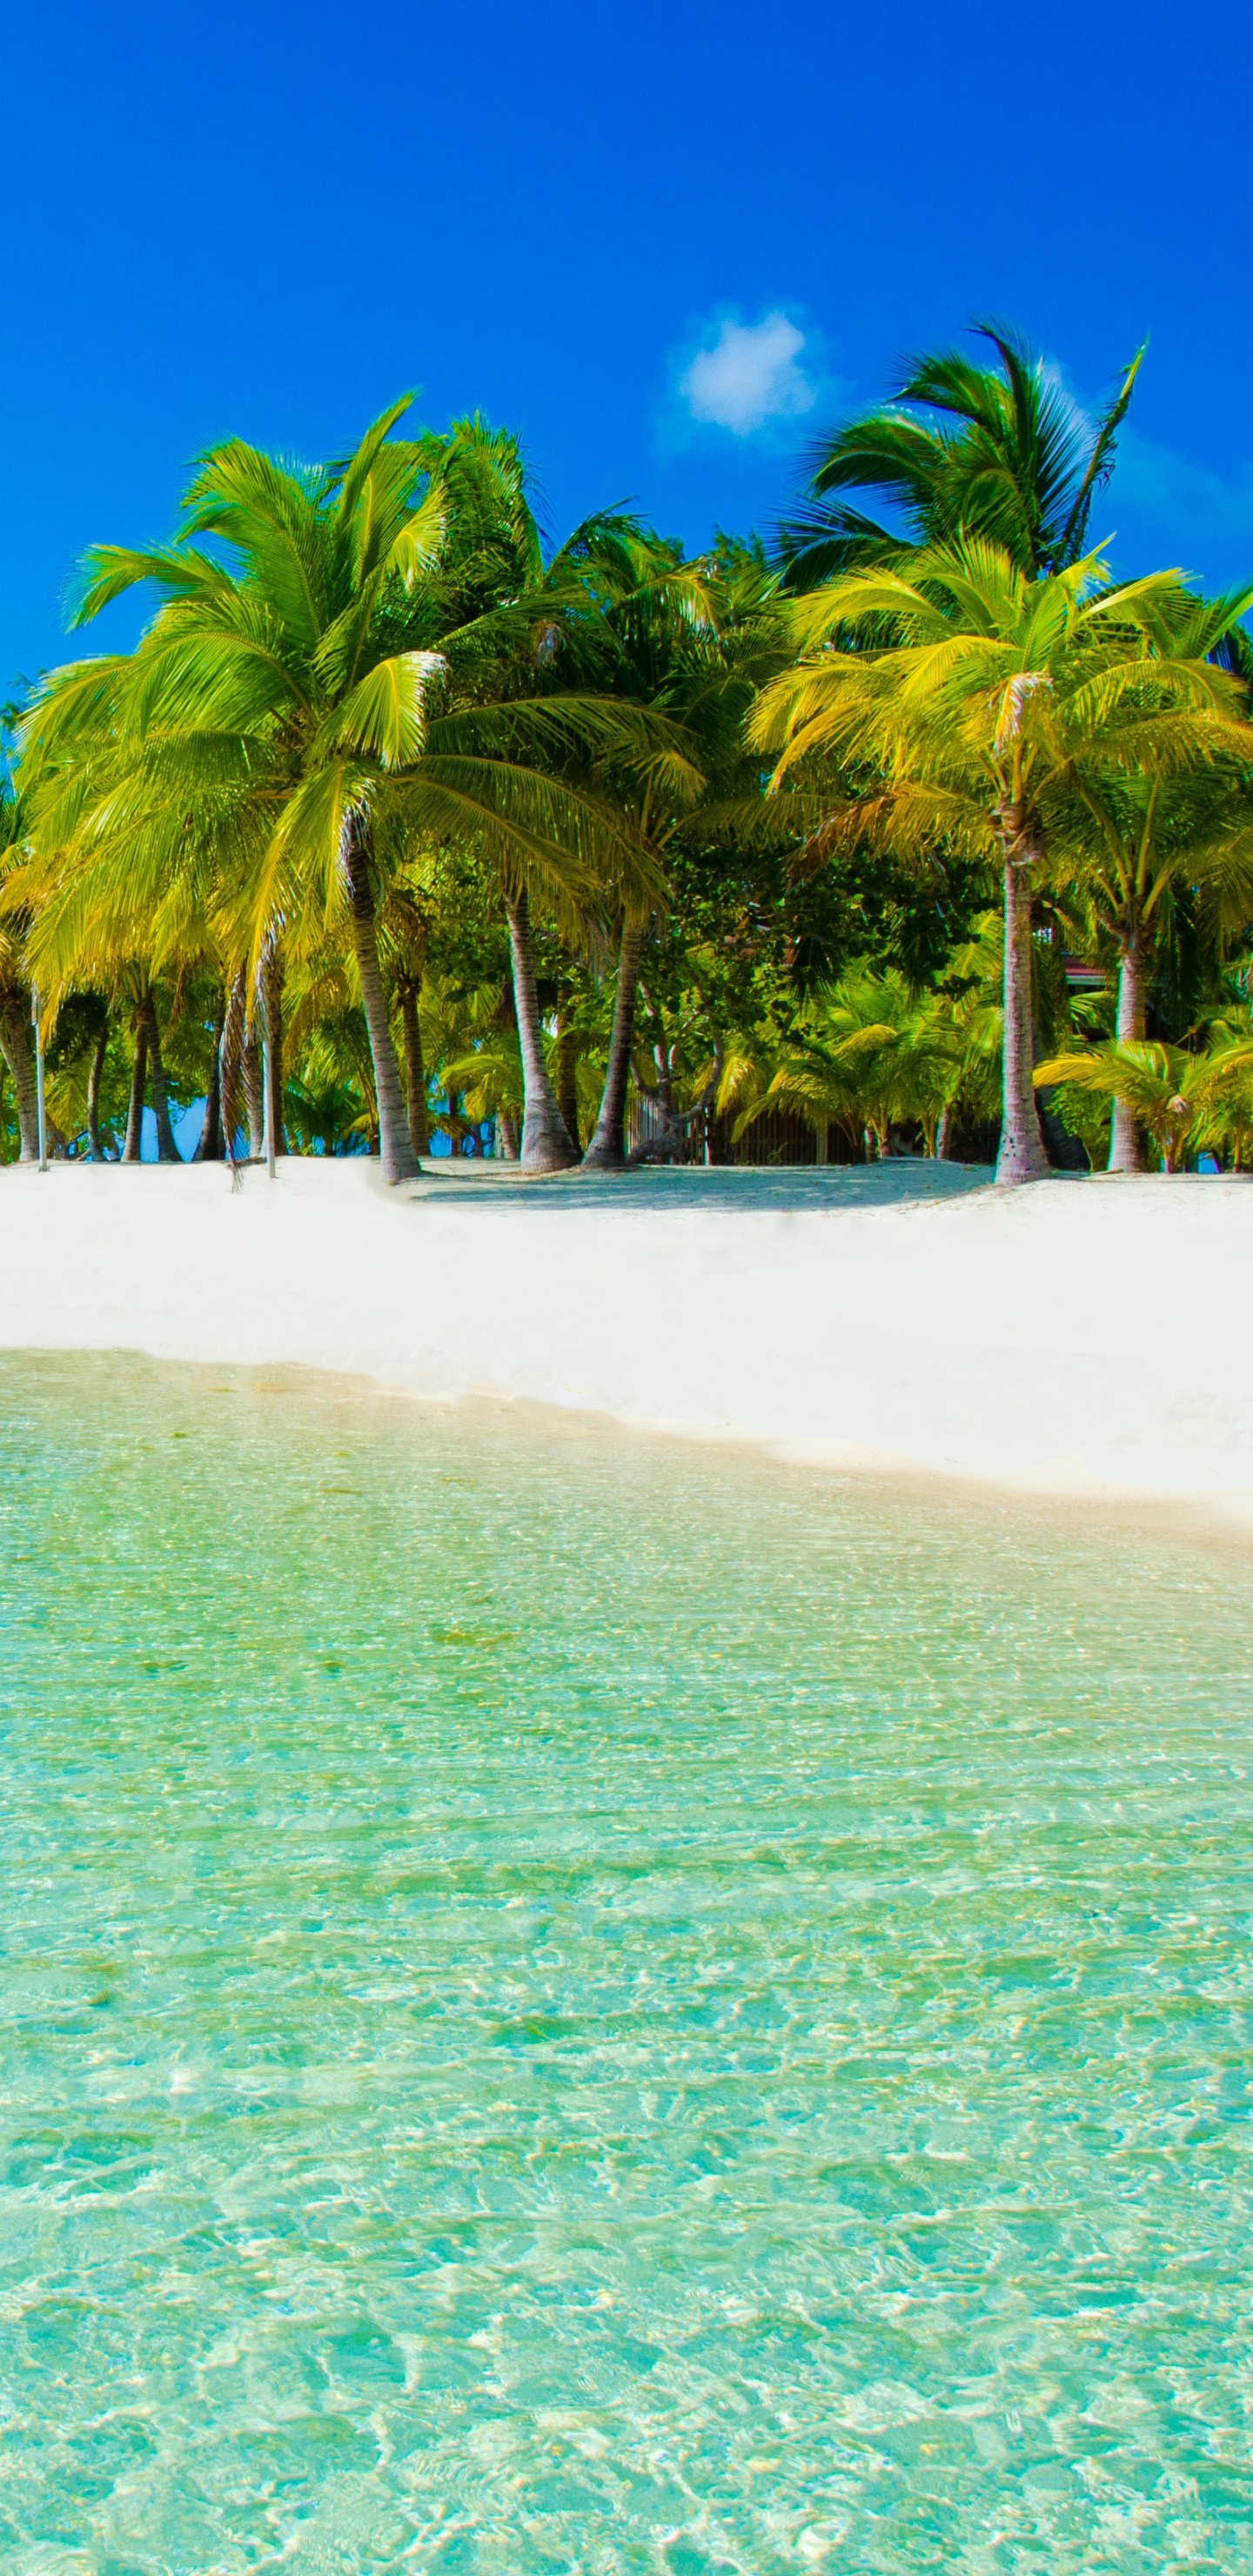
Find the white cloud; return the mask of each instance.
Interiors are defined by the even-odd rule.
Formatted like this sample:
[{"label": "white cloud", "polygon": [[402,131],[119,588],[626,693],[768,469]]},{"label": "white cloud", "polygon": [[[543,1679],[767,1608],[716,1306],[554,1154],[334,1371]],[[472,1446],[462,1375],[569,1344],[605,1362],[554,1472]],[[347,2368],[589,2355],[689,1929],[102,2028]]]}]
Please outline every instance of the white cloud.
[{"label": "white cloud", "polygon": [[720,427],[744,438],[773,420],[801,415],[813,409],[817,391],[798,362],[806,346],[805,334],[781,311],[773,311],[749,326],[730,318],[723,320],[713,341],[697,350],[679,379],[679,393],[693,421]]}]

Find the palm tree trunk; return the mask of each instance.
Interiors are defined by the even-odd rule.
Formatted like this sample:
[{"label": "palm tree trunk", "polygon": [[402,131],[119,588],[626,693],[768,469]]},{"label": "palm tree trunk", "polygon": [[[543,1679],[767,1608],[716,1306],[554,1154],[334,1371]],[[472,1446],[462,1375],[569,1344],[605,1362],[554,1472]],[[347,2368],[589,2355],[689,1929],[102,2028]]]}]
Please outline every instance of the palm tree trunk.
[{"label": "palm tree trunk", "polygon": [[104,1157],[100,1128],[100,1099],[109,1035],[108,1013],[99,1032],[94,1050],[89,1074],[87,1104],[87,1120],[90,1159],[99,1163]]},{"label": "palm tree trunk", "polygon": [[213,1059],[201,1133],[192,1160],[198,1164],[222,1159],[221,1070],[222,1042],[225,1016],[223,1006],[220,1000],[215,1013]]},{"label": "palm tree trunk", "polygon": [[371,1050],[379,1124],[379,1152],[385,1179],[392,1184],[420,1175],[421,1166],[409,1130],[379,964],[375,900],[370,880],[368,826],[365,818],[350,814],[345,825],[343,857],[349,892],[352,938]]},{"label": "palm tree trunk", "polygon": [[246,1007],[246,971],[241,967],[230,985],[219,1047],[219,1085],[226,1158],[234,1167],[240,1118],[240,1093]]},{"label": "palm tree trunk", "polygon": [[935,1155],[937,1159],[950,1159],[950,1146],[954,1126],[952,1104],[946,1104],[941,1114],[936,1132]]},{"label": "palm tree trunk", "polygon": [[430,1132],[427,1081],[419,1012],[419,985],[411,976],[399,978],[399,988],[408,1129],[414,1152],[419,1157],[430,1152]]},{"label": "palm tree trunk", "polygon": [[1016,1185],[1048,1177],[1049,1167],[1039,1123],[1033,1079],[1033,1048],[1031,982],[1031,902],[1027,860],[1007,856],[1004,871],[1004,996],[1002,1129],[996,1171],[998,1185]]},{"label": "palm tree trunk", "polygon": [[18,988],[11,988],[0,996],[0,1047],[12,1075],[17,1103],[19,1128],[19,1161],[38,1162],[38,1110],[34,1050],[30,1024],[30,998]]},{"label": "palm tree trunk", "polygon": [[122,1159],[123,1163],[136,1164],[141,1160],[142,1120],[147,1079],[148,1031],[146,1020],[140,1012],[135,1020],[135,1048],[129,1104]]},{"label": "palm tree trunk", "polygon": [[145,1021],[157,1139],[158,1161],[162,1163],[180,1163],[182,1159],[174,1138],[169,1110],[166,1080],[161,1048],[160,1032],[154,997],[150,988],[140,1006]]},{"label": "palm tree trunk", "polygon": [[[1145,1034],[1144,956],[1137,937],[1133,934],[1123,949],[1120,962],[1117,1005],[1116,1036],[1120,1042],[1142,1041]],[[1111,1173],[1144,1173],[1149,1166],[1144,1128],[1127,1104],[1116,1098],[1113,1105],[1110,1148],[1107,1169]]]},{"label": "palm tree trunk", "polygon": [[626,920],[622,932],[608,1061],[596,1127],[583,1159],[585,1169],[621,1170],[626,1166],[625,1117],[632,1053],[639,968],[645,925]]},{"label": "palm tree trunk", "polygon": [[521,1159],[522,1169],[548,1173],[570,1168],[577,1160],[546,1068],[526,892],[505,899],[510,933],[514,996],[524,1075],[524,1113]]},{"label": "palm tree trunk", "polygon": [[249,1160],[260,1161],[265,1153],[263,1060],[258,1030],[250,1014],[241,1054],[241,1071],[248,1139]]},{"label": "palm tree trunk", "polygon": [[577,1158],[580,1149],[577,1086],[577,1033],[569,1022],[564,995],[558,1013],[556,1042],[554,1055],[555,1095],[562,1120]]},{"label": "palm tree trunk", "polygon": [[277,937],[267,941],[261,965],[260,978],[268,1057],[268,1098],[264,1105],[268,1115],[268,1130],[276,1154],[285,1154],[287,1150],[284,1128],[283,997],[285,970]]},{"label": "palm tree trunk", "polygon": [[[518,1118],[511,1109],[501,1108],[496,1112],[495,1127],[496,1149],[500,1159],[515,1163],[519,1161],[521,1139]],[[500,1031],[506,1041],[517,1039],[518,1033],[512,978],[512,973],[503,983],[492,1019],[492,1026]]]}]

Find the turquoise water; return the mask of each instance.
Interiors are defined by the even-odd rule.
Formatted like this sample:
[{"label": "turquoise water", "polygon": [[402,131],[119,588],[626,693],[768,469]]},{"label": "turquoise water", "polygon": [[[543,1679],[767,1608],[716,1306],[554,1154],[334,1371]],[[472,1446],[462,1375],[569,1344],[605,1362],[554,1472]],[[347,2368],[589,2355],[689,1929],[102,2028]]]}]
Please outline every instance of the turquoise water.
[{"label": "turquoise water", "polygon": [[1247,2570],[1253,2545],[1249,1871],[1253,1613],[1238,1553],[850,1483],[559,1421],[422,1410],[316,1381],[159,1369],[133,1360],[0,1359],[3,2034],[0,2054],[0,2564],[14,2576],[241,2576],[241,2571],[743,2572]]}]

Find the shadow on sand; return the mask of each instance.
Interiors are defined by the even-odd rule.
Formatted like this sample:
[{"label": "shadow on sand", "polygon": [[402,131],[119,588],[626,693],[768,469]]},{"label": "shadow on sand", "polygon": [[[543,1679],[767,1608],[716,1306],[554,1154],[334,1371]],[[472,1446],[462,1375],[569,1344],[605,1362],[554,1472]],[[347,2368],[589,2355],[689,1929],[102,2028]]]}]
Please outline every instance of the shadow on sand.
[{"label": "shadow on sand", "polygon": [[475,1203],[496,1207],[507,1202],[563,1208],[614,1207],[689,1214],[695,1211],[841,1211],[961,1196],[992,1185],[993,1169],[901,1156],[875,1165],[687,1167],[642,1167],[615,1174],[575,1171],[524,1177],[515,1166],[500,1162],[428,1163],[410,1194],[466,1206]]}]

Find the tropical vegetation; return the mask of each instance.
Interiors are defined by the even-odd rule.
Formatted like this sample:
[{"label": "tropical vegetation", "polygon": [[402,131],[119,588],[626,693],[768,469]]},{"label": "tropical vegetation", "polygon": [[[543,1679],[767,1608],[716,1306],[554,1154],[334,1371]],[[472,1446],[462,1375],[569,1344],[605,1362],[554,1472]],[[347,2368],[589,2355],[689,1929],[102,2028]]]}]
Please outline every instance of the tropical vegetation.
[{"label": "tropical vegetation", "polygon": [[633,512],[607,509],[550,542],[517,440],[477,417],[416,431],[401,400],[343,458],[305,467],[231,439],[198,461],[168,546],[100,545],[83,564],[74,625],[134,592],[147,606],[134,649],[66,661],[12,709],[0,805],[0,1159],[38,1154],[38,1052],[53,1154],[128,1161],[376,1153],[389,1181],[408,1181],[432,1153],[504,1156],[533,1173],[690,1159],[876,1160],[908,1153],[989,1161],[1012,1183],[1064,1166],[1172,1172],[1203,1155],[1242,1170],[1253,1152],[1253,662],[1244,623],[1253,592],[1208,598],[1173,568],[1117,577],[1092,525],[1142,363],[1137,355],[1094,425],[1014,333],[983,325],[972,354],[941,349],[910,364],[886,404],[825,434],[811,453],[807,491],[768,539],[721,536],[695,559]]}]

